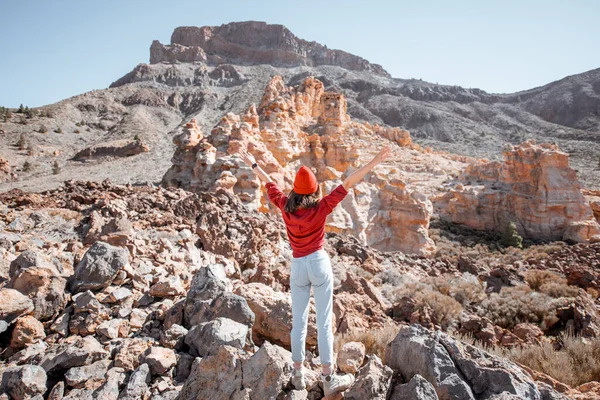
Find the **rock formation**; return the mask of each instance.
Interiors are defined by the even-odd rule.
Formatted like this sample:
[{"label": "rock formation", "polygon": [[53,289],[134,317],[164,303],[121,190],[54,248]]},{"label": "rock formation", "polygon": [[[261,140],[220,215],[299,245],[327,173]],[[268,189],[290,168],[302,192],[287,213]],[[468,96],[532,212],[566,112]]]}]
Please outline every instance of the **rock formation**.
[{"label": "rock formation", "polygon": [[74,155],[73,160],[82,161],[96,158],[109,157],[127,157],[149,151],[149,147],[139,140],[120,140],[106,143],[98,144],[92,147],[84,149]]},{"label": "rock formation", "polygon": [[[173,158],[173,167],[164,175],[163,184],[182,187],[195,192],[224,190],[236,195],[252,210],[267,211],[272,208],[258,179],[236,155],[239,148],[247,148],[256,156],[258,164],[285,190],[290,190],[296,169],[303,163],[315,168],[319,180],[323,182],[323,189],[329,191],[339,184],[344,174],[369,157],[358,149],[366,147],[368,138],[376,137],[391,141],[401,149],[413,149],[408,131],[351,121],[346,110],[346,99],[342,94],[325,92],[321,81],[309,76],[297,87],[288,87],[278,75],[269,82],[258,108],[252,105],[242,115],[226,114],[209,135],[202,134],[195,121],[186,124],[181,134],[174,139],[177,149]],[[434,249],[433,242],[428,237],[427,230],[432,209],[427,197],[411,192],[401,180],[379,174],[359,186],[330,218],[327,229],[335,232],[353,233],[362,241],[378,249],[397,250],[419,254],[430,254]]]},{"label": "rock formation", "polygon": [[600,233],[600,227],[594,217],[589,204],[584,197],[576,173],[568,164],[568,155],[560,150],[554,145],[546,144],[536,145],[532,140],[515,147],[511,146],[504,152],[504,162],[477,163],[468,167],[446,194],[438,196],[433,200],[436,209],[442,218],[480,230],[504,231],[510,222],[514,222],[519,232],[522,236],[536,240],[560,240],[585,241]]},{"label": "rock formation", "polygon": [[275,66],[286,67],[301,65],[315,66],[326,65],[335,65],[351,70],[366,71],[383,76],[390,76],[380,65],[370,63],[366,60],[340,50],[331,50],[326,47],[315,42],[308,42],[298,38],[284,26],[267,24],[263,22],[248,21],[244,22],[225,24],[218,27],[213,26],[197,27],[179,27],[175,29],[171,37],[171,45],[163,45],[154,40],[151,47],[150,63],[171,62],[194,62],[199,61],[214,64],[232,63],[243,64],[251,60],[256,64],[270,64]]}]

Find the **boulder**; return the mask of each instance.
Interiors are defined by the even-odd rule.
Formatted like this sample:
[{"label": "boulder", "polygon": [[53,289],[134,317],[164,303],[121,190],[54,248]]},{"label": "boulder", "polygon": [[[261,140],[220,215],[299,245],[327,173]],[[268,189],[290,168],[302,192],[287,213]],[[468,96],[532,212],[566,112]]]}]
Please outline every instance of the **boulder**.
[{"label": "boulder", "polygon": [[210,321],[218,317],[222,317],[230,319],[245,325],[251,328],[255,321],[255,314],[249,306],[247,300],[243,297],[230,292],[226,292],[209,302],[204,302],[200,303],[198,308],[190,315],[188,321],[192,326],[203,322]]},{"label": "boulder", "polygon": [[13,330],[10,345],[13,349],[18,350],[45,338],[46,336],[43,324],[32,316],[25,316],[18,319]]},{"label": "boulder", "polygon": [[490,398],[505,392],[521,398],[537,400],[542,398],[536,384],[524,370],[510,361],[494,356],[474,347],[460,342],[441,332],[434,332],[417,325],[401,326],[399,332],[386,351],[387,365],[408,379],[418,374],[422,376],[433,385],[440,399],[460,398],[471,399],[478,397]]},{"label": "boulder", "polygon": [[155,284],[151,286],[149,292],[151,296],[158,297],[165,297],[176,296],[185,294],[185,290],[183,287],[181,280],[178,276],[170,276],[166,278],[161,280]]},{"label": "boulder", "polygon": [[111,284],[117,273],[129,263],[129,252],[124,248],[116,247],[104,242],[96,242],[86,252],[76,268],[72,284],[73,292],[79,292],[85,290],[95,290],[107,287]]},{"label": "boulder", "polygon": [[226,292],[231,291],[232,287],[230,282],[226,275],[224,267],[219,264],[212,264],[205,267],[200,268],[193,278],[188,292],[184,310],[184,319],[186,327],[192,327],[192,321],[196,322],[196,315],[204,304],[212,302],[212,300]]},{"label": "boulder", "polygon": [[99,342],[92,336],[87,336],[82,338],[77,336],[71,336],[49,347],[45,352],[34,357],[32,363],[39,365],[49,374],[55,371],[66,370],[73,367],[77,367],[90,364],[94,362],[108,357],[108,353],[103,348]]},{"label": "boulder", "polygon": [[364,366],[359,369],[356,377],[356,381],[350,389],[344,393],[344,398],[350,400],[368,399],[379,400],[386,400],[390,389],[390,385],[393,373],[392,369],[384,365],[377,355],[372,355]]},{"label": "boulder", "polygon": [[128,336],[129,332],[129,322],[126,320],[117,318],[106,321],[97,326],[96,332],[110,339],[123,338]]},{"label": "boulder", "polygon": [[424,400],[438,400],[438,398],[434,386],[421,376],[417,374],[413,376],[408,383],[397,385],[394,389],[390,400],[411,400],[415,399]]},{"label": "boulder", "polygon": [[20,400],[29,399],[36,396],[40,396],[45,393],[47,389],[46,384],[47,378],[46,373],[43,368],[37,365],[25,365],[23,366],[9,367],[2,372],[0,386],[0,391],[9,395],[11,399]]},{"label": "boulder", "polygon": [[150,370],[148,364],[141,364],[132,374],[125,388],[119,395],[119,400],[138,400],[148,392],[148,385],[151,379]]},{"label": "boulder", "polygon": [[64,376],[67,384],[73,388],[95,389],[103,383],[109,366],[112,362],[109,360],[100,360],[89,365],[78,367],[74,367],[69,369]]},{"label": "boulder", "polygon": [[144,354],[153,343],[151,341],[140,338],[129,338],[124,340],[117,349],[114,359],[114,366],[123,368],[126,370],[132,370],[137,368],[140,364]]},{"label": "boulder", "polygon": [[145,363],[149,366],[151,374],[154,375],[165,375],[167,371],[176,365],[177,361],[175,352],[171,349],[160,347],[154,346],[149,348],[144,359]]},{"label": "boulder", "polygon": [[219,347],[217,353],[203,358],[196,358],[193,364],[188,378],[182,388],[179,397],[182,400],[210,399],[213,400],[228,400],[235,399],[240,393],[242,389],[242,354],[240,350],[227,345]]},{"label": "boulder", "polygon": [[187,329],[180,325],[175,324],[171,326],[171,327],[164,331],[161,331],[160,338],[160,343],[165,347],[178,350],[182,349],[184,344],[185,338],[188,333]]},{"label": "boulder", "polygon": [[366,349],[364,344],[360,342],[348,342],[343,345],[339,352],[337,356],[337,365],[340,370],[346,373],[350,373],[354,375],[362,365],[363,361],[364,361]]},{"label": "boulder", "polygon": [[196,355],[203,357],[217,353],[220,346],[225,345],[231,346],[239,349],[243,349],[248,335],[248,328],[247,326],[226,318],[219,317],[215,320],[197,325],[192,328],[186,336],[185,342]]},{"label": "boulder", "polygon": [[3,288],[0,291],[0,319],[4,320],[5,322],[10,323],[20,316],[31,313],[34,309],[34,305],[33,301],[15,289]]},{"label": "boulder", "polygon": [[293,368],[291,356],[290,352],[276,345],[272,345],[266,341],[257,352],[249,359],[242,361],[243,383],[244,388],[251,388],[251,399],[264,399],[277,398],[286,384],[290,380]]},{"label": "boulder", "polygon": [[[263,284],[259,283],[249,283],[251,284],[242,285],[235,289],[235,293],[243,297],[247,300],[249,306],[255,315],[255,322],[252,328],[253,338],[256,343],[260,343],[265,339],[274,343],[289,347],[291,344],[290,338],[291,326],[291,298],[289,293],[278,292]],[[308,346],[315,346],[317,343],[316,320],[314,305],[312,301],[309,307],[308,328],[306,342]]]}]

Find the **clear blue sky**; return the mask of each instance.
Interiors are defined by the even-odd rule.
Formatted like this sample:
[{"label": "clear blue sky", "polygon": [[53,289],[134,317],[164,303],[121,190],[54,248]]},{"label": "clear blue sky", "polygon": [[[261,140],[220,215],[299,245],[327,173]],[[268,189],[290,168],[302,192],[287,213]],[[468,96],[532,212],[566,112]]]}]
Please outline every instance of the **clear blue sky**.
[{"label": "clear blue sky", "polygon": [[15,107],[22,103],[33,107],[48,104],[93,89],[105,88],[138,64],[149,62],[149,48],[153,38],[169,44],[172,30],[178,26],[218,25],[234,21],[256,20],[283,24],[299,37],[353,53],[380,64],[396,78],[418,78],[437,83],[480,88],[489,92],[512,92],[539,86],[560,78],[600,67],[600,0],[464,0],[362,1],[344,0],[294,1],[108,0],[97,1],[69,0],[0,0],[0,105]]}]

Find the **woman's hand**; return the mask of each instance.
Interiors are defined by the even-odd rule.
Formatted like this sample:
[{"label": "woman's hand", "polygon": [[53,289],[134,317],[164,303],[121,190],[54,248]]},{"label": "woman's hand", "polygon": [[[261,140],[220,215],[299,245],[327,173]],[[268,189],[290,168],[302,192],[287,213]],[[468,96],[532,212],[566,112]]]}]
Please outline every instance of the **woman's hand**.
[{"label": "woman's hand", "polygon": [[391,150],[389,146],[386,146],[373,158],[372,163],[374,163],[376,165],[382,162],[389,156],[390,150]]},{"label": "woman's hand", "polygon": [[238,152],[238,154],[247,166],[252,167],[252,165],[256,163],[256,161],[254,157],[244,149],[240,149]]}]

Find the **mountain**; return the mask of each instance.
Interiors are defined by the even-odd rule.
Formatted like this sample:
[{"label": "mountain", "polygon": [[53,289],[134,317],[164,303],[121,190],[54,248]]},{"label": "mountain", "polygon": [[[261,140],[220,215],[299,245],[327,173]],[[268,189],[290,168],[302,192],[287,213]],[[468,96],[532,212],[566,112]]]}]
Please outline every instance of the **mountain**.
[{"label": "mountain", "polygon": [[[175,149],[172,141],[184,123],[195,117],[203,130],[210,131],[226,112],[240,113],[253,103],[258,103],[269,80],[279,74],[288,85],[298,85],[310,75],[323,82],[326,90],[343,93],[347,100],[349,114],[353,119],[407,129],[416,143],[434,148],[475,157],[498,158],[505,144],[517,144],[529,139],[541,142],[553,142],[570,155],[571,164],[587,187],[600,187],[600,170],[598,166],[600,150],[600,69],[575,75],[539,88],[513,94],[490,94],[478,89],[439,85],[421,81],[393,78],[380,66],[348,53],[298,38],[283,26],[256,22],[240,22],[214,27],[181,27],[174,30],[170,45],[152,42],[150,64],[140,64],[106,89],[93,91],[41,108],[51,112],[52,118],[35,117],[22,121],[19,113],[2,125],[0,157],[6,159],[14,174],[12,180],[1,185],[0,191],[16,187],[28,190],[50,189],[69,178],[99,180],[108,178],[117,183],[159,182],[170,165],[170,159]],[[120,147],[133,145],[119,141],[139,139],[148,150],[132,157],[111,157],[111,148],[117,154],[131,154]],[[15,145],[22,133],[35,150],[28,152]],[[72,158],[82,150],[95,156],[76,161]],[[62,172],[54,175],[52,167],[56,160]],[[28,161],[31,168],[23,172],[23,164]],[[97,152],[97,147],[110,150]]]}]

